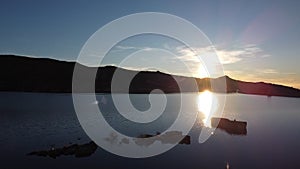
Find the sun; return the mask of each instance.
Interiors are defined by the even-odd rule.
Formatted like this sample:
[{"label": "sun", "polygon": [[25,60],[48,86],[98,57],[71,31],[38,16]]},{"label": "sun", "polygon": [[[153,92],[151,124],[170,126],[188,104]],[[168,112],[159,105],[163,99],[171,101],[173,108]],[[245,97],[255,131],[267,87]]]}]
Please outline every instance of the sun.
[{"label": "sun", "polygon": [[200,78],[205,78],[209,77],[209,75],[207,71],[203,65],[200,65],[197,72],[197,76]]}]

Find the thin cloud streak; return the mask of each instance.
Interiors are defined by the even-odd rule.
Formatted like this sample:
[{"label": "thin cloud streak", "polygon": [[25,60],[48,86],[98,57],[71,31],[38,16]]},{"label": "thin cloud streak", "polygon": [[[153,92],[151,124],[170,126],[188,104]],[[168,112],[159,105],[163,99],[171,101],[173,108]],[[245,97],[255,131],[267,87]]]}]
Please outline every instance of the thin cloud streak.
[{"label": "thin cloud streak", "polygon": [[156,48],[146,47],[142,47],[128,46],[124,46],[118,45],[118,47],[117,45],[113,51],[116,52],[116,51],[129,50],[144,50],[149,51],[154,49]]},{"label": "thin cloud streak", "polygon": [[254,44],[249,44],[244,46],[235,48],[236,49],[230,49],[214,48],[213,46],[209,46],[204,48],[199,48],[193,49],[194,51],[186,47],[180,46],[182,47],[177,47],[176,50],[179,55],[178,59],[181,59],[189,61],[193,61],[199,63],[200,61],[198,57],[206,57],[216,52],[222,64],[231,64],[236,63],[248,58],[263,57],[268,57],[269,55],[264,54],[263,50],[256,45]]}]

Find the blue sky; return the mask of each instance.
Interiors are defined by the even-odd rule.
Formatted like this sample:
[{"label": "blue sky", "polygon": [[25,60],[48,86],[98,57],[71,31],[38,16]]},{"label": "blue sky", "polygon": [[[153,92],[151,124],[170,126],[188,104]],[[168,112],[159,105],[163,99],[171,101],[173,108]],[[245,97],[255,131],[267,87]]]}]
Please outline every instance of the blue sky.
[{"label": "blue sky", "polygon": [[[1,23],[0,34],[0,53],[9,53],[41,57],[49,57],[64,60],[75,60],[85,42],[93,33],[106,24],[122,16],[139,12],[163,12],[179,16],[191,22],[204,32],[216,47],[218,54],[223,60],[225,73],[235,78],[251,81],[264,81],[283,84],[300,88],[300,70],[297,65],[300,61],[300,1],[278,1],[274,0],[264,1],[232,1],[228,0],[214,1],[168,1],[160,0],[154,1],[114,0],[105,2],[76,0],[62,1],[30,1],[2,0],[0,8],[0,19]],[[134,38],[119,45],[119,49],[115,57],[128,53],[128,47],[148,48],[155,47],[154,43],[142,43],[144,38]],[[164,65],[159,62],[159,55],[152,64],[157,65],[158,69],[165,69],[169,72],[180,73],[181,70]],[[163,38],[149,38],[153,41],[165,42]],[[178,49],[175,42],[168,41],[174,49]],[[140,67],[144,65],[140,62],[133,65]],[[161,43],[162,47],[167,43]]]}]

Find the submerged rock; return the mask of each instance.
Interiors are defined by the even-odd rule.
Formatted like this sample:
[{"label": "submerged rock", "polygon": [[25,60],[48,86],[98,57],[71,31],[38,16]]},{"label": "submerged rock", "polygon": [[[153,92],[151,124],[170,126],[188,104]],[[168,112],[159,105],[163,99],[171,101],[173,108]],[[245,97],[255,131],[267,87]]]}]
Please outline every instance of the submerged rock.
[{"label": "submerged rock", "polygon": [[92,140],[91,142],[84,144],[80,145],[76,144],[73,144],[69,146],[65,146],[61,148],[55,148],[53,147],[49,150],[34,151],[26,155],[33,155],[46,157],[48,156],[55,159],[55,158],[60,156],[63,155],[67,156],[71,155],[75,155],[75,157],[86,157],[90,156],[95,152],[98,147]]}]

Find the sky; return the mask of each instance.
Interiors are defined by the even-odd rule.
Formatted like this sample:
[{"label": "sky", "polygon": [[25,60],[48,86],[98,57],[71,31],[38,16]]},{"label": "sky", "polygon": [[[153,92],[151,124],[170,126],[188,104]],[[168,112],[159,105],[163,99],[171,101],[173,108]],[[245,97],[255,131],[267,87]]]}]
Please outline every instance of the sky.
[{"label": "sky", "polygon": [[[111,21],[127,15],[142,12],[159,12],[171,14],[185,19],[199,28],[210,40],[223,65],[224,73],[235,79],[257,82],[261,81],[280,84],[300,88],[300,69],[298,65],[300,61],[300,1],[292,0],[281,1],[271,0],[246,1],[240,0],[225,0],[215,1],[209,0],[205,1],[197,0],[178,1],[156,0],[147,1],[129,0],[92,1],[76,0],[55,1],[35,0],[2,0],[0,8],[0,54],[15,54],[43,58],[52,58],[62,60],[76,60],[83,46],[93,33]],[[193,59],[191,54],[182,43],[170,38],[156,35],[142,35],[126,39],[118,44],[106,55],[105,64],[115,64],[123,58],[139,50],[144,50],[128,63],[127,67],[150,70],[160,70],[170,73],[201,77],[199,70],[199,62]],[[172,57],[187,61],[192,71],[187,73]],[[169,50],[177,56],[159,53],[155,48]],[[201,53],[203,49],[196,49]]]}]

